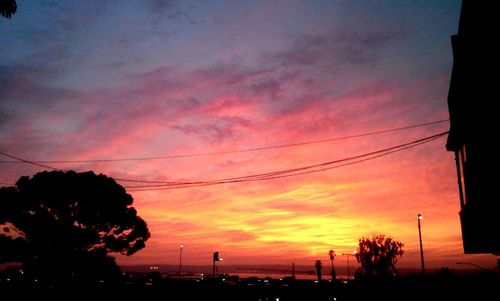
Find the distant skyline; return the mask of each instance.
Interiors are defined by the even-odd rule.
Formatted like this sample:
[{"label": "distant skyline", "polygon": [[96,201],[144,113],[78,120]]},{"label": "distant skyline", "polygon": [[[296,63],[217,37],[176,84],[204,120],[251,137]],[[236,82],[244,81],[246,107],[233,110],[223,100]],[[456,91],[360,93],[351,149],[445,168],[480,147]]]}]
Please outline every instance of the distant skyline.
[{"label": "distant skyline", "polygon": [[[154,1],[17,1],[18,9],[11,19],[0,18],[0,151],[31,161],[65,161],[178,156],[182,158],[106,162],[46,163],[59,169],[90,170],[116,178],[168,182],[193,182],[246,176],[318,164],[388,148],[449,130],[449,122],[362,137],[281,148],[267,147],[336,138],[448,119],[447,96],[453,59],[449,37],[457,32],[461,1],[190,1],[158,0]],[[174,189],[131,191],[135,208],[148,225],[152,236],[141,251],[131,257],[117,256],[119,264],[178,264],[180,244],[184,245],[182,261],[187,265],[210,265],[212,252],[219,250],[226,264],[288,264],[313,265],[316,259],[328,262],[328,250],[333,249],[339,254],[353,252],[359,238],[383,233],[405,243],[405,253],[396,266],[416,268],[420,267],[417,214],[423,214],[422,231],[426,268],[455,267],[456,261],[471,262],[487,267],[496,266],[495,255],[463,255],[459,217],[459,200],[453,154],[445,151],[445,137],[420,146],[364,162],[320,172],[269,180]],[[21,176],[32,175],[44,169],[31,164],[6,162],[13,159],[0,155],[0,184],[10,186]],[[257,151],[232,153],[232,150],[267,148]],[[220,153],[215,155],[190,157],[184,155]],[[119,181],[124,187],[141,184]],[[340,255],[335,262],[345,261]]]}]

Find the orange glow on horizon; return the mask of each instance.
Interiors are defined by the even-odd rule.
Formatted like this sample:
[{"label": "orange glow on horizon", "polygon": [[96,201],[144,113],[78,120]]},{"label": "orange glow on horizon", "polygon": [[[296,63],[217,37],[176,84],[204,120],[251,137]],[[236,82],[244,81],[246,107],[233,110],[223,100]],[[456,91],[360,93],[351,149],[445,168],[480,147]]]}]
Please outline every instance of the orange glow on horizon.
[{"label": "orange glow on horizon", "polygon": [[[383,233],[403,242],[405,253],[398,264],[405,266],[416,266],[418,262],[418,234],[414,217],[417,211],[425,211],[428,218],[423,222],[424,247],[430,267],[453,261],[450,252],[460,257],[460,232],[454,188],[453,160],[438,141],[409,151],[375,160],[320,173],[275,180],[220,185],[196,188],[161,191],[134,192],[137,208],[150,225],[155,249],[169,249],[177,241],[182,241],[189,246],[189,251],[184,253],[186,264],[206,264],[210,249],[223,249],[229,261],[235,264],[263,264],[295,262],[299,264],[308,264],[317,258],[325,258],[325,251],[333,248],[345,253],[355,249],[359,238]],[[148,262],[175,263],[174,257],[169,259],[168,252],[163,254],[151,253],[146,249],[132,258],[120,258],[121,263],[135,262],[139,259]],[[309,151],[299,150],[291,158],[287,151],[273,152],[271,158],[280,157],[287,159],[280,163],[300,165],[301,160],[310,160],[309,152],[325,152],[314,145]],[[429,156],[432,164],[413,164],[412,160],[418,162],[422,156]],[[341,149],[357,147],[357,142],[333,145]],[[252,163],[234,170],[246,170],[250,173],[256,171]],[[450,160],[442,160],[439,156],[448,156]],[[433,185],[439,180],[442,185]]]}]

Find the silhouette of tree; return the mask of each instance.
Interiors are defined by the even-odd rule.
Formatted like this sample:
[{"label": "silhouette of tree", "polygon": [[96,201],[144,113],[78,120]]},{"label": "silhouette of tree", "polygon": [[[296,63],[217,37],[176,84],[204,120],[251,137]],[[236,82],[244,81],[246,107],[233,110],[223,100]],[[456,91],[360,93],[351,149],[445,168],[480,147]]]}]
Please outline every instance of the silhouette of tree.
[{"label": "silhouette of tree", "polygon": [[336,279],[336,273],[333,262],[336,256],[335,252],[334,250],[330,250],[328,253],[331,261],[331,273],[332,281]]},{"label": "silhouette of tree", "polygon": [[145,221],[137,216],[136,210],[131,206],[133,199],[124,189],[111,178],[104,175],[97,175],[92,172],[77,173],[73,172],[52,171],[38,173],[31,178],[22,176],[17,182],[15,187],[0,188],[0,246],[0,262],[21,262],[26,276],[41,281],[46,281],[48,285],[75,280],[79,282],[86,280],[94,282],[98,280],[111,279],[120,272],[113,258],[108,253],[118,253],[130,255],[145,247],[145,242],[150,235]]},{"label": "silhouette of tree", "polygon": [[3,17],[7,18],[11,18],[11,17],[17,10],[17,4],[15,0],[0,0],[0,13]]},{"label": "silhouette of tree", "polygon": [[359,245],[357,249],[356,258],[361,265],[362,272],[365,276],[370,277],[375,275],[385,277],[398,275],[397,269],[395,268],[395,264],[399,258],[403,255],[403,243],[381,234],[372,236],[372,238],[361,238],[359,241]]},{"label": "silhouette of tree", "polygon": [[315,263],[316,272],[318,280],[319,283],[322,279],[322,264],[320,260],[317,260]]}]

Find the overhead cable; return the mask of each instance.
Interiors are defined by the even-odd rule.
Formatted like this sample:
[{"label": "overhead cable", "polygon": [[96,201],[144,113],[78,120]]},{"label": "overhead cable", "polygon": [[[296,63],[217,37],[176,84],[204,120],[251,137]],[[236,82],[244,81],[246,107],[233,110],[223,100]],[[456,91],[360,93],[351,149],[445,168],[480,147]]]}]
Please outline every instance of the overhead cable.
[{"label": "overhead cable", "polygon": [[[450,119],[444,119],[435,121],[411,125],[402,127],[380,130],[357,134],[321,139],[317,140],[305,141],[287,144],[275,145],[250,148],[235,150],[221,151],[201,153],[183,154],[159,156],[145,157],[114,158],[100,159],[76,160],[40,160],[25,162],[28,160],[19,160],[16,158],[11,158],[16,160],[0,160],[0,163],[21,163],[54,164],[94,163],[114,162],[133,161],[160,160],[165,159],[174,159],[194,157],[211,156],[229,154],[261,151],[275,149],[294,147],[344,140],[363,137],[376,135],[422,127],[448,122]],[[52,167],[49,169],[58,169]]]}]

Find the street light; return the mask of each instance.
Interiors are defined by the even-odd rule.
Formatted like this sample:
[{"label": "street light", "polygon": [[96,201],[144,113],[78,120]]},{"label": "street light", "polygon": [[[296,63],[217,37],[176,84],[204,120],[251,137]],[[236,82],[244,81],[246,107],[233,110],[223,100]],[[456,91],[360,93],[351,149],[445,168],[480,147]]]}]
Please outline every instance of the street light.
[{"label": "street light", "polygon": [[347,256],[347,267],[348,279],[350,279],[350,269],[349,260],[349,256],[356,256],[356,251],[352,251],[354,252],[352,254],[348,253],[342,253],[341,255]]},{"label": "street light", "polygon": [[423,218],[423,216],[419,213],[417,216],[418,223],[419,239],[420,245],[420,249],[421,263],[422,275],[425,276],[424,260],[422,243],[421,228],[421,221]]},{"label": "street light", "polygon": [[475,267],[479,269],[489,271],[488,269],[473,263],[467,262],[456,262],[457,265],[470,265]]},{"label": "street light", "polygon": [[182,269],[182,255],[183,247],[185,246],[181,245],[180,246],[180,254],[179,269],[179,278],[181,277]]}]

